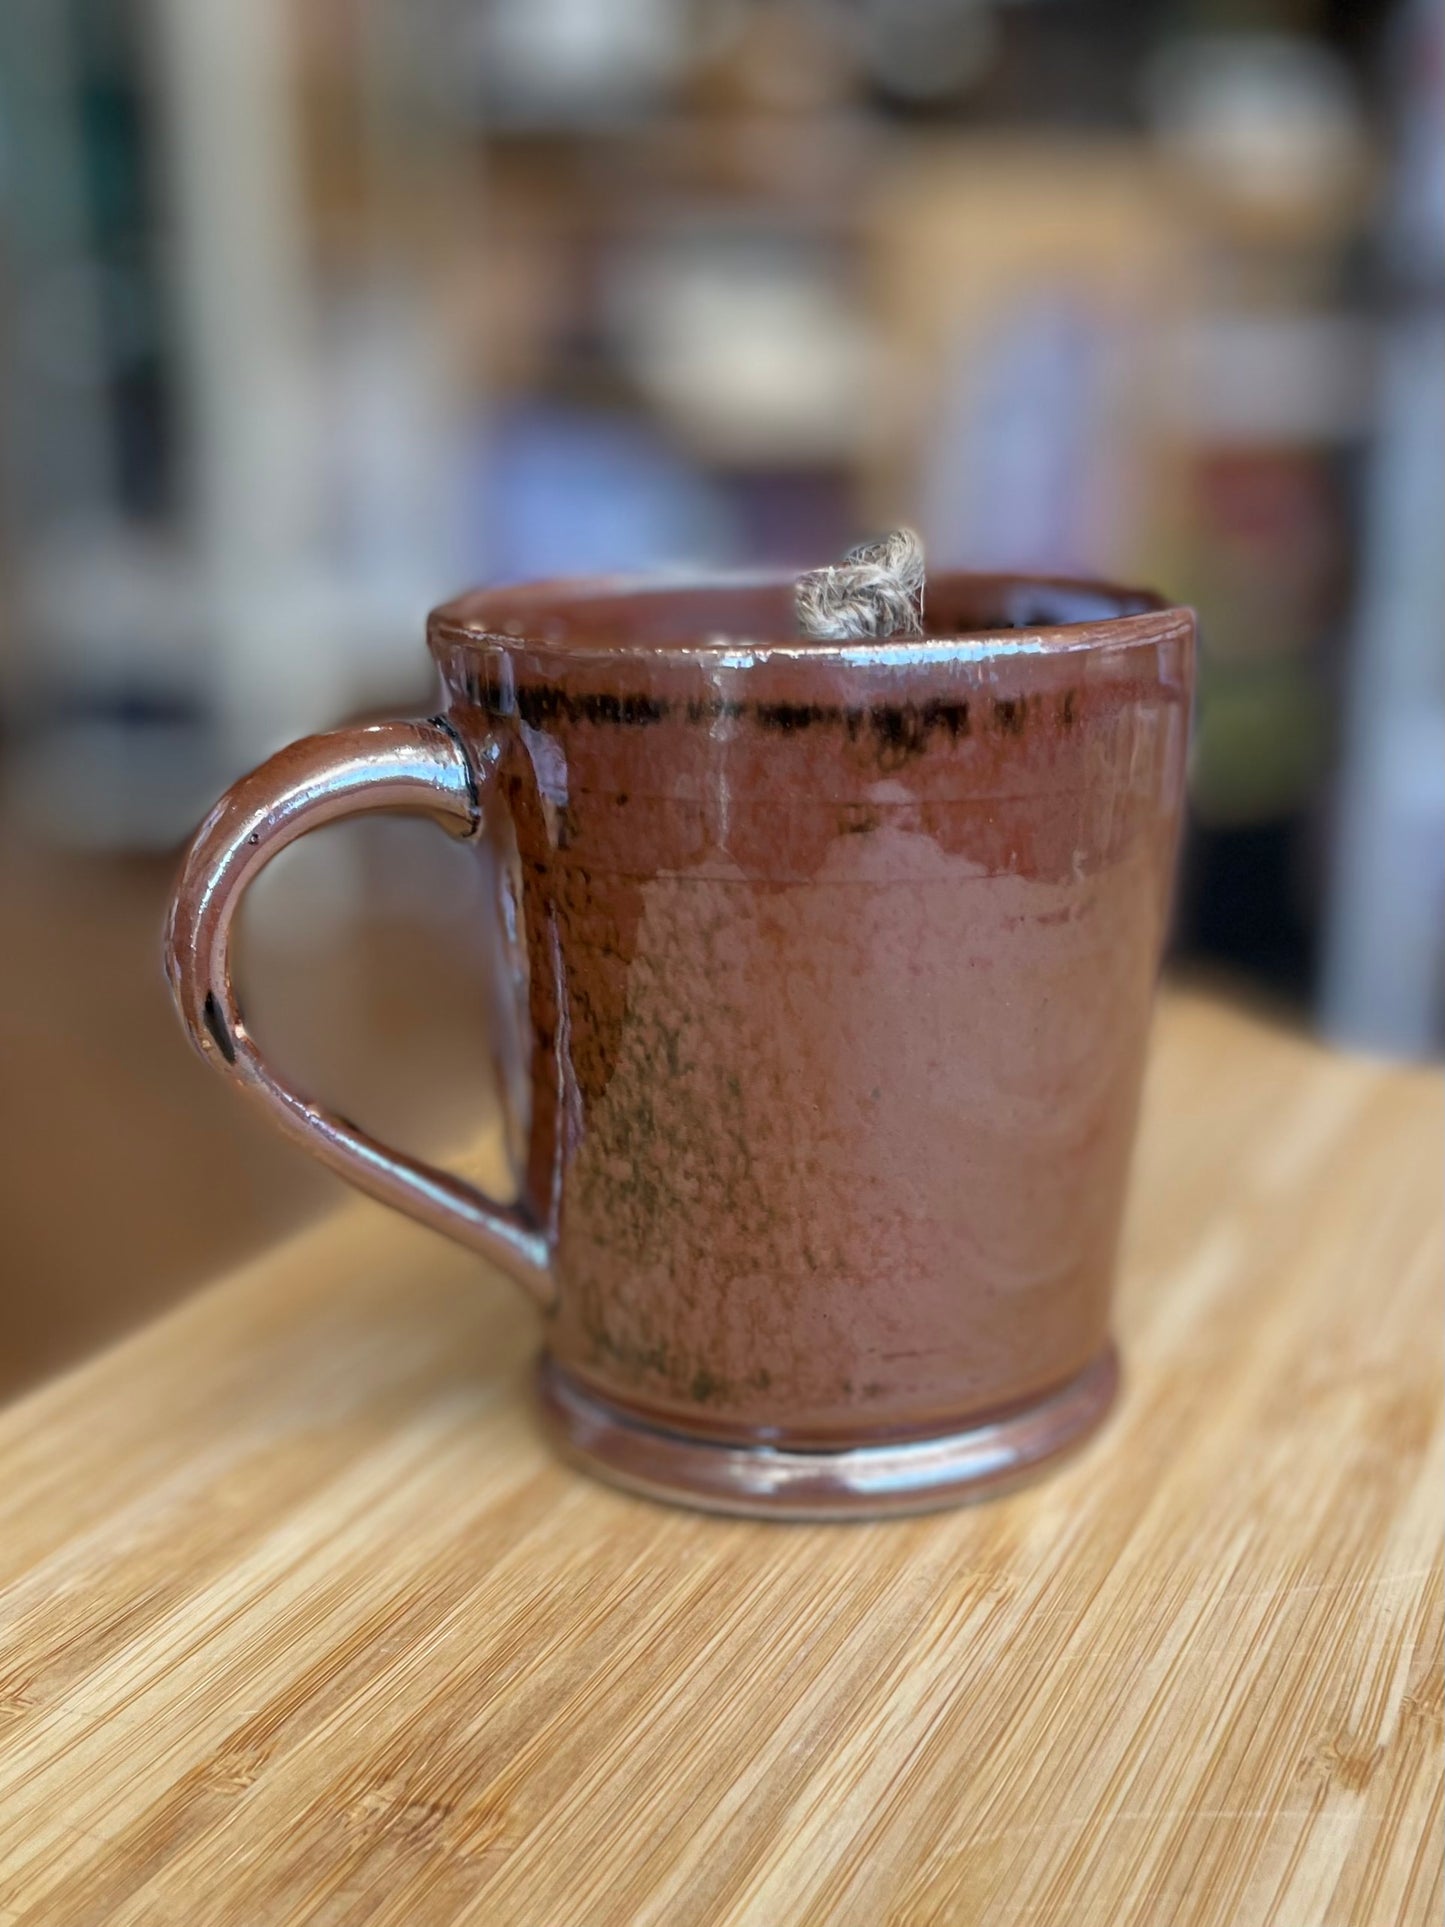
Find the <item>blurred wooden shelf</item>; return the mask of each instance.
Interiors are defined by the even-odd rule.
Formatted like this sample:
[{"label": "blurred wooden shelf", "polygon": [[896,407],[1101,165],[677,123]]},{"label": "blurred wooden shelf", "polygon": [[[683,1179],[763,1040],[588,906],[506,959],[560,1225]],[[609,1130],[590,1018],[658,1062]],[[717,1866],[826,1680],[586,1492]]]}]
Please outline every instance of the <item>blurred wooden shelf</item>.
[{"label": "blurred wooden shelf", "polygon": [[1054,1479],[986,1507],[896,1525],[788,1528],[714,1521],[618,1496],[552,1462],[525,1396],[537,1324],[511,1292],[460,1254],[364,1204],[277,1250],[0,1418],[0,1919],[19,1927],[478,1922],[483,1927],[982,1922],[1417,1927],[1440,1911],[1439,1079],[1338,1056],[1210,1001],[1175,995],[1161,1013],[1124,1265],[1119,1325],[1130,1380],[1102,1441]]}]

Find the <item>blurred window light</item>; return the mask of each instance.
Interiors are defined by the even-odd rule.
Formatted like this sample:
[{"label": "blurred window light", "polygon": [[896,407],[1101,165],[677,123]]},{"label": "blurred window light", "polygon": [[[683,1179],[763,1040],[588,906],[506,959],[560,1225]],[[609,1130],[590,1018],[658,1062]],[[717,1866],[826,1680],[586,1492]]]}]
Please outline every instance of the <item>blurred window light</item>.
[{"label": "blurred window light", "polygon": [[724,231],[674,234],[628,252],[619,262],[608,293],[619,353],[638,387],[689,442],[721,462],[828,461],[857,453],[867,433],[873,346],[825,248],[807,247],[795,237]]},{"label": "blurred window light", "polygon": [[684,66],[687,52],[684,11],[672,0],[494,0],[477,12],[471,25],[470,41],[480,105],[487,120],[495,126],[598,125],[646,106],[672,83]]},{"label": "blurred window light", "polygon": [[1301,37],[1258,33],[1177,38],[1167,43],[1146,75],[1144,99],[1147,113],[1165,156],[1213,196],[1263,212],[1357,200],[1367,161],[1367,137],[1353,78],[1341,60],[1319,42]]}]

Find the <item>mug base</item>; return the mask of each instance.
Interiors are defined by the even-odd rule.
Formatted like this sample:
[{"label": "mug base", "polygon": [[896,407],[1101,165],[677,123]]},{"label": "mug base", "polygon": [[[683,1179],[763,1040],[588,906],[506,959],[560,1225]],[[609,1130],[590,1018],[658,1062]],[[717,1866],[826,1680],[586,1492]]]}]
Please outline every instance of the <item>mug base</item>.
[{"label": "mug base", "polygon": [[840,1448],[805,1449],[708,1441],[648,1424],[582,1387],[547,1354],[539,1361],[537,1381],[543,1424],[565,1458],[607,1482],[650,1498],[724,1514],[774,1520],[820,1521],[891,1516],[930,1511],[998,1494],[1042,1471],[1085,1441],[1108,1415],[1119,1381],[1117,1353],[1112,1344],[1075,1378],[1034,1405],[948,1434]]}]

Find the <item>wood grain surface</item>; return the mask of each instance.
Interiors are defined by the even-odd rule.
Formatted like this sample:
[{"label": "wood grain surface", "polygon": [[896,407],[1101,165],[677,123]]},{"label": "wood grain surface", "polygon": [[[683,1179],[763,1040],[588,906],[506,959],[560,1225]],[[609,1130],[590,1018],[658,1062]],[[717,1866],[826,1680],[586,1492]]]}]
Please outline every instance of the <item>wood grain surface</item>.
[{"label": "wood grain surface", "polygon": [[274,1252],[0,1419],[0,1921],[34,1927],[379,1923],[536,1927],[828,1923],[1414,1927],[1441,1914],[1440,1093],[1436,1076],[1342,1059],[1208,1001],[1175,997],[1161,1013],[1126,1247],[1119,1323],[1129,1377],[1117,1419],[1071,1467],[1019,1495],[952,1515],[874,1526],[788,1527],[716,1521],[616,1495],[551,1461],[530,1417],[526,1382],[538,1328],[520,1299],[458,1252],[365,1204]]}]

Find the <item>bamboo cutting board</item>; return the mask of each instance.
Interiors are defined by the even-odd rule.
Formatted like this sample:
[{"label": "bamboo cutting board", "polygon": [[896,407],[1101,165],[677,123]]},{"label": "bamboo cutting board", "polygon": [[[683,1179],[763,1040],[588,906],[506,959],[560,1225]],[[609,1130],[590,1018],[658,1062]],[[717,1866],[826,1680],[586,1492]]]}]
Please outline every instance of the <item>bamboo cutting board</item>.
[{"label": "bamboo cutting board", "polygon": [[476,1927],[788,1927],[792,1924],[1411,1927],[1440,1916],[1440,1096],[1435,1076],[1347,1061],[1200,999],[1174,999],[1161,1015],[1124,1267],[1120,1328],[1129,1379],[1121,1411],[1099,1443],[1047,1483],[970,1511],[881,1526],[786,1527],[715,1521],[616,1495],[551,1462],[524,1396],[537,1327],[525,1306],[471,1261],[367,1204],[350,1208],[0,1419],[0,1921],[34,1927],[476,1923]]}]

